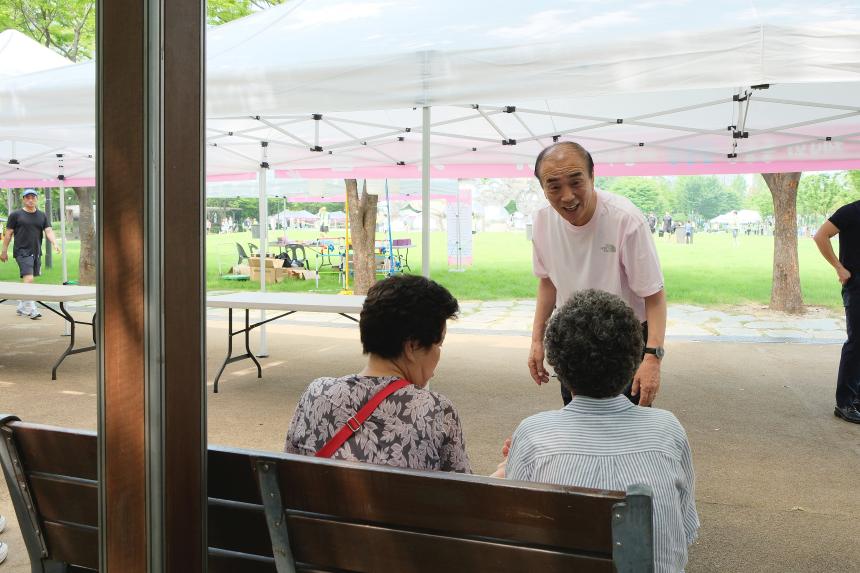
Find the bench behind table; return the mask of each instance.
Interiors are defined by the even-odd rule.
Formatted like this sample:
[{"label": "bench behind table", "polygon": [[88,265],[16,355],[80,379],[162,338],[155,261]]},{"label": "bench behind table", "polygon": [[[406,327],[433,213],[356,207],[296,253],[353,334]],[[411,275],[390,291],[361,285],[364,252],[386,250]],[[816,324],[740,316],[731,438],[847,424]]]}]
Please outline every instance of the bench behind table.
[{"label": "bench behind table", "polygon": [[[640,491],[624,493],[518,482],[505,482],[483,477],[422,472],[280,454],[210,447],[208,459],[208,570],[213,573],[232,571],[278,573],[287,571],[400,572],[476,571],[511,572],[571,572],[652,571],[651,494]],[[94,433],[23,423],[12,417],[0,418],[0,457],[34,572],[83,571],[98,568],[96,441]]]}]

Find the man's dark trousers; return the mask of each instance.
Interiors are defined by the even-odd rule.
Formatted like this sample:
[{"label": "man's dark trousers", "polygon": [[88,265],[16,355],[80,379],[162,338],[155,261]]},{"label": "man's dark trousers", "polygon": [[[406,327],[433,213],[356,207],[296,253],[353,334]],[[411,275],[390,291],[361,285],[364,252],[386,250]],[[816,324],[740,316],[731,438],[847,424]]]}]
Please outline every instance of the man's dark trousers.
[{"label": "man's dark trousers", "polygon": [[860,326],[860,277],[853,273],[847,284],[842,287],[842,294],[846,317],[847,340],[843,345],[838,373],[836,395],[836,404],[840,407],[849,407],[853,404],[860,407],[860,349],[857,338],[858,334],[857,330]]}]

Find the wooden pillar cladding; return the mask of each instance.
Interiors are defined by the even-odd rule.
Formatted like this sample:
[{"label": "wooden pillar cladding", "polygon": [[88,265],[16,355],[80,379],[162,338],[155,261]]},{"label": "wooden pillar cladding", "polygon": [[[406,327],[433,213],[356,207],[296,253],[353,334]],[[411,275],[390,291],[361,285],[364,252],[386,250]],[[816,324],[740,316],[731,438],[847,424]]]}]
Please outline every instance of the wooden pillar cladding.
[{"label": "wooden pillar cladding", "polygon": [[165,547],[166,571],[178,573],[205,571],[206,547],[205,527],[206,501],[205,462],[206,458],[205,389],[205,284],[204,263],[205,241],[204,156],[203,145],[204,115],[203,62],[204,0],[165,0],[164,29],[164,213],[164,287],[165,425],[165,462],[168,474],[165,484]]},{"label": "wooden pillar cladding", "polygon": [[100,358],[99,386],[101,571],[129,573],[152,571],[205,571],[205,368],[203,244],[203,0],[112,0],[98,5],[98,102],[99,324]]},{"label": "wooden pillar cladding", "polygon": [[144,236],[145,232],[144,208],[146,187],[145,172],[145,52],[144,3],[140,0],[109,0],[98,5],[98,123],[98,228],[99,260],[98,266],[100,367],[99,433],[100,441],[100,508],[101,570],[109,572],[144,573],[147,569],[148,545],[146,491],[145,365],[146,361]]}]

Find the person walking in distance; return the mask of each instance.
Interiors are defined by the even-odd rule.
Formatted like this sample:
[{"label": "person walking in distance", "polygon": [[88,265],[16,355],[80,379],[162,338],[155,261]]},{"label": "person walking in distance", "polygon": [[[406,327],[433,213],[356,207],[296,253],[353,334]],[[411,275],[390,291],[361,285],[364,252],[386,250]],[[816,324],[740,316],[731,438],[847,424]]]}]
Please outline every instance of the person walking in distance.
[{"label": "person walking in distance", "polygon": [[[839,208],[819,229],[814,236],[814,240],[824,258],[835,268],[838,279],[842,286],[841,291],[846,318],[847,339],[843,346],[837,378],[836,399],[834,415],[848,422],[860,424],[860,350],[857,330],[860,326],[860,245],[860,201],[855,201]],[[837,234],[839,238],[839,254],[838,259],[831,244],[831,238]]]},{"label": "person walking in distance", "polygon": [[[0,251],[0,262],[8,262],[8,247],[14,236],[13,255],[18,265],[21,279],[25,283],[32,283],[34,278],[41,275],[41,245],[43,232],[57,254],[61,252],[47,216],[44,212],[38,210],[37,205],[38,194],[32,189],[26,189],[23,194],[23,208],[12,212],[9,216],[3,238],[2,251]],[[17,313],[20,316],[26,316],[32,319],[37,319],[42,316],[37,309],[35,301],[18,301]]]}]

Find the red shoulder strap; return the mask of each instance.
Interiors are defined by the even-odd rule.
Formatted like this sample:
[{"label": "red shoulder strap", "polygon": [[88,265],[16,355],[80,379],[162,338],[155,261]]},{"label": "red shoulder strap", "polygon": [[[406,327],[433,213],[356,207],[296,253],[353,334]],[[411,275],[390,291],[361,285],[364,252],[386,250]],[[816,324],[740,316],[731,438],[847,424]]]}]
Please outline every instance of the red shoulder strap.
[{"label": "red shoulder strap", "polygon": [[337,431],[332,437],[315,455],[318,457],[329,458],[350,438],[359,430],[361,426],[385,398],[402,388],[409,385],[411,383],[404,379],[396,379],[372,396],[364,406],[352,417],[347,420],[346,424]]}]

